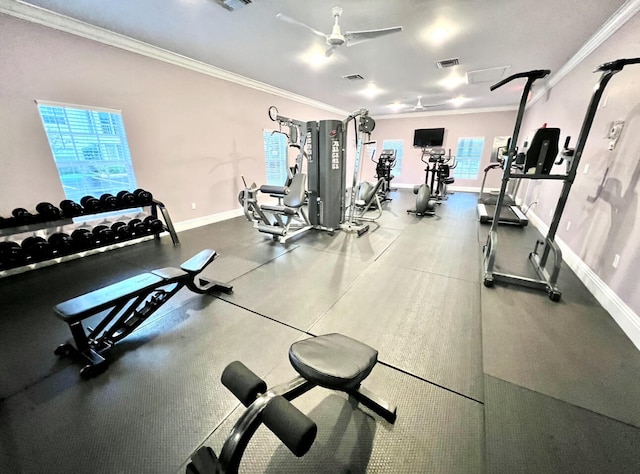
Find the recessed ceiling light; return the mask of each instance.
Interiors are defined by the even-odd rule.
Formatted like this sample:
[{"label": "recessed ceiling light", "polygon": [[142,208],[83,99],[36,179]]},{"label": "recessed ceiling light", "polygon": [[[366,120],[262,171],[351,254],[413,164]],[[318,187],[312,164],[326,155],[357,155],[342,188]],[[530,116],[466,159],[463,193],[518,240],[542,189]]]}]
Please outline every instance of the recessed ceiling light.
[{"label": "recessed ceiling light", "polygon": [[462,85],[467,83],[466,75],[462,75],[456,72],[453,72],[439,82],[439,84],[447,90],[453,90]]},{"label": "recessed ceiling light", "polygon": [[305,63],[309,65],[313,69],[319,69],[327,65],[331,58],[327,57],[324,52],[321,48],[313,48],[299,56],[300,60]]},{"label": "recessed ceiling light", "polygon": [[383,90],[378,88],[374,83],[370,83],[368,86],[360,91],[360,94],[370,99],[372,99],[378,96],[384,92]]},{"label": "recessed ceiling light", "polygon": [[458,107],[470,101],[472,99],[462,96],[458,96],[449,100],[449,101],[453,106]]}]

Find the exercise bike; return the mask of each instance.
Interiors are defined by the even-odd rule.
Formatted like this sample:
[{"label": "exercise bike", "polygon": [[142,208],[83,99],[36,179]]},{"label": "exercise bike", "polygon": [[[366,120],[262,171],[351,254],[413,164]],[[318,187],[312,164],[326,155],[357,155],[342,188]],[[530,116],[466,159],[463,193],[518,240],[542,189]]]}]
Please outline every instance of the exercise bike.
[{"label": "exercise bike", "polygon": [[451,170],[457,165],[455,158],[451,154],[450,149],[448,156],[445,157],[445,151],[441,148],[434,148],[430,149],[424,148],[422,151],[421,160],[427,165],[425,169],[425,183],[415,186],[413,191],[416,196],[416,209],[407,210],[407,213],[414,214],[418,216],[434,216],[436,206],[448,198],[449,193],[447,189],[448,185],[453,184],[455,180],[450,174]]}]

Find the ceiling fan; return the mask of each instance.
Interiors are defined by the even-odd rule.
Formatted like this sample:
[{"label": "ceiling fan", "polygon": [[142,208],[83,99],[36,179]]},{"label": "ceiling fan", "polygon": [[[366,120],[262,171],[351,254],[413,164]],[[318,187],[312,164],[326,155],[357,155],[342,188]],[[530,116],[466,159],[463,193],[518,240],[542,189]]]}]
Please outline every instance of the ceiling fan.
[{"label": "ceiling fan", "polygon": [[324,54],[328,57],[331,56],[337,47],[342,45],[351,46],[370,40],[394,33],[400,32],[404,29],[400,26],[380,29],[357,31],[348,31],[343,35],[340,28],[339,19],[343,11],[342,7],[333,7],[332,12],[334,19],[334,24],[331,34],[326,34],[311,27],[301,22],[280,13],[275,16],[283,21],[306,28],[318,36],[323,37],[329,47]]},{"label": "ceiling fan", "polygon": [[429,108],[442,106],[447,104],[444,103],[428,104],[422,104],[421,100],[422,96],[418,96],[417,98],[417,102],[413,107],[412,111],[420,111]]}]

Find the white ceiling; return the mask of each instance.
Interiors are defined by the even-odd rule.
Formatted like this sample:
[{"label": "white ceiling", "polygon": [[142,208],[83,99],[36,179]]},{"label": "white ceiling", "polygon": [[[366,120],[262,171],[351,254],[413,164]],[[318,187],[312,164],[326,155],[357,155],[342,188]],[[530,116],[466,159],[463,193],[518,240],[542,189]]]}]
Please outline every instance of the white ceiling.
[{"label": "white ceiling", "polygon": [[[488,89],[493,81],[479,84],[461,84],[449,91],[441,82],[452,73],[464,77],[468,71],[509,66],[505,76],[532,69],[560,69],[623,4],[625,0],[261,0],[231,12],[224,9],[217,0],[24,0],[23,2],[41,7],[311,99],[348,111],[367,107],[374,116],[394,113],[388,104],[399,101],[408,105],[404,112],[410,112],[419,95],[423,104],[446,104],[426,110],[435,111],[456,108],[448,99],[459,96],[469,99],[464,108],[498,107],[517,104],[521,85],[516,83],[492,93]],[[313,69],[300,58],[314,48],[321,52],[327,49],[323,39],[303,28],[277,19],[276,14],[281,13],[329,34],[333,23],[331,8],[337,5],[344,9],[340,22],[343,32],[398,26],[403,26],[403,32],[349,47],[341,46],[322,68]],[[458,57],[461,65],[448,69],[437,69],[434,61]],[[444,27],[451,37],[440,44],[435,44],[431,30]],[[376,98],[365,97],[360,91],[373,83],[381,92]],[[364,81],[348,81],[341,76],[357,73],[364,77]]]}]

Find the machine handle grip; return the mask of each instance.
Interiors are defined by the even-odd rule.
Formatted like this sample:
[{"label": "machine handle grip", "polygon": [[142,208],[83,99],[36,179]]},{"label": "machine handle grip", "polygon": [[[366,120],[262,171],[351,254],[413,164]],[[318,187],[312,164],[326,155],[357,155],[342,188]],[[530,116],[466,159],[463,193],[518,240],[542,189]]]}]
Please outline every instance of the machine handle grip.
[{"label": "machine handle grip", "polygon": [[619,71],[625,66],[631,64],[640,64],[640,58],[630,58],[628,59],[620,59],[610,62],[605,63],[597,67],[594,71],[595,72]]},{"label": "machine handle grip", "polygon": [[530,70],[532,71],[518,73],[510,76],[495,84],[490,87],[490,91],[493,91],[498,88],[516,79],[525,77],[531,80],[535,80],[543,78],[550,74],[551,70]]}]

